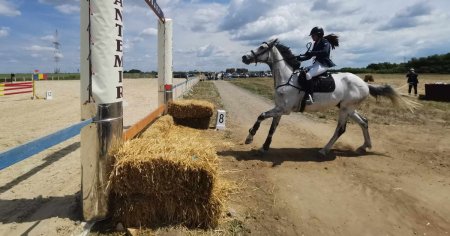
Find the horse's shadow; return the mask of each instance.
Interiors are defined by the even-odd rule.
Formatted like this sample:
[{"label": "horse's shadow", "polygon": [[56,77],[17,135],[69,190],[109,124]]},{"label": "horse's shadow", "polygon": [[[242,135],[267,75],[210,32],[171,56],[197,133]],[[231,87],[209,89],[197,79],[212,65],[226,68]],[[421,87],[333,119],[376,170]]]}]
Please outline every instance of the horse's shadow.
[{"label": "horse's shadow", "polygon": [[224,156],[232,156],[239,161],[260,160],[258,161],[272,162],[272,166],[276,166],[280,165],[284,162],[321,162],[332,161],[336,159],[336,157],[362,157],[375,155],[378,156],[384,156],[383,154],[372,152],[359,153],[353,150],[332,149],[328,155],[324,156],[319,153],[320,148],[271,148],[269,151],[263,152],[254,149],[249,151],[247,150],[227,150],[218,152],[219,155]]}]

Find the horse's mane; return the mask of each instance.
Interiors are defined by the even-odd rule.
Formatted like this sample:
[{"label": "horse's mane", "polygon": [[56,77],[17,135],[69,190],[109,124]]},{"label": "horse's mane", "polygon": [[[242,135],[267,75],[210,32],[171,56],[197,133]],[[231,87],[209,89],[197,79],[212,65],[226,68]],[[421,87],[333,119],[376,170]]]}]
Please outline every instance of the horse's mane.
[{"label": "horse's mane", "polygon": [[330,35],[324,36],[325,39],[330,42],[332,49],[334,49],[339,46],[339,37],[337,35],[333,34],[329,34]]},{"label": "horse's mane", "polygon": [[279,43],[275,45],[278,50],[283,57],[284,59],[293,69],[294,70],[300,67],[300,63],[301,62],[297,61],[296,57],[292,52],[290,48],[280,43]]}]

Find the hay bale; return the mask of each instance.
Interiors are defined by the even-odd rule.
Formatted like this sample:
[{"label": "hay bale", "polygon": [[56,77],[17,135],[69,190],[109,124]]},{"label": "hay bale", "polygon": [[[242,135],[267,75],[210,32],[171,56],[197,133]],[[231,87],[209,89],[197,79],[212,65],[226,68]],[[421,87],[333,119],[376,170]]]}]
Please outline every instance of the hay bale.
[{"label": "hay bale", "polygon": [[209,127],[210,122],[211,118],[209,117],[205,118],[183,118],[185,119],[179,118],[174,118],[175,123],[179,125],[185,126],[197,129],[208,129]]},{"label": "hay bale", "polygon": [[201,100],[177,100],[175,101],[171,101],[168,105],[168,114],[175,118],[185,119],[186,118],[201,118],[212,117],[214,110],[214,105],[209,102]]},{"label": "hay bale", "polygon": [[372,75],[368,74],[370,75],[365,75],[364,80],[366,82],[374,82],[374,80],[373,75]]},{"label": "hay bale", "polygon": [[222,203],[225,193],[217,180],[218,160],[215,148],[205,139],[201,135],[200,131],[175,125],[169,115],[157,120],[140,138],[128,141],[114,154],[115,162],[110,178],[111,200],[111,209],[114,220],[122,223],[127,227],[149,227],[182,224],[188,227],[196,227],[209,228],[217,226],[223,207]]},{"label": "hay bale", "polygon": [[176,100],[178,101],[173,101],[168,104],[168,113],[173,117],[176,124],[198,129],[208,129],[210,121],[214,111],[214,105],[209,102],[201,100]]}]

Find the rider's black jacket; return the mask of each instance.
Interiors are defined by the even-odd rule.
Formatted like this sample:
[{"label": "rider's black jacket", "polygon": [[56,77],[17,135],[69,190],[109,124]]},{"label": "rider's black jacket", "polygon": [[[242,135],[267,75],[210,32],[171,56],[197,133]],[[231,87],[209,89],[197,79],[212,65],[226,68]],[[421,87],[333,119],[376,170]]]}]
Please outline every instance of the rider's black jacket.
[{"label": "rider's black jacket", "polygon": [[311,59],[314,55],[315,57],[315,61],[316,61],[327,67],[330,67],[337,66],[331,61],[330,56],[331,46],[328,40],[324,38],[321,38],[321,39],[314,43],[313,48],[312,50],[306,53],[302,56],[297,57],[301,61],[305,61]]}]

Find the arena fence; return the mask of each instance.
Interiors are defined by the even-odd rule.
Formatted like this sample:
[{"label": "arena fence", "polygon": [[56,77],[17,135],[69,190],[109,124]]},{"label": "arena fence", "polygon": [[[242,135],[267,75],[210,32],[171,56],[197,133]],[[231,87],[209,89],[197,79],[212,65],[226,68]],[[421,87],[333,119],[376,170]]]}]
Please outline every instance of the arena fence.
[{"label": "arena fence", "polygon": [[0,96],[5,96],[18,94],[31,93],[33,94],[32,98],[34,98],[35,89],[34,91],[34,89],[35,85],[33,80],[32,82],[28,82],[10,83],[0,83]]},{"label": "arena fence", "polygon": [[172,90],[173,94],[173,98],[176,99],[183,96],[187,92],[191,90],[191,88],[199,82],[199,78],[195,77],[193,78],[187,79],[185,82],[179,83],[173,86]]}]

